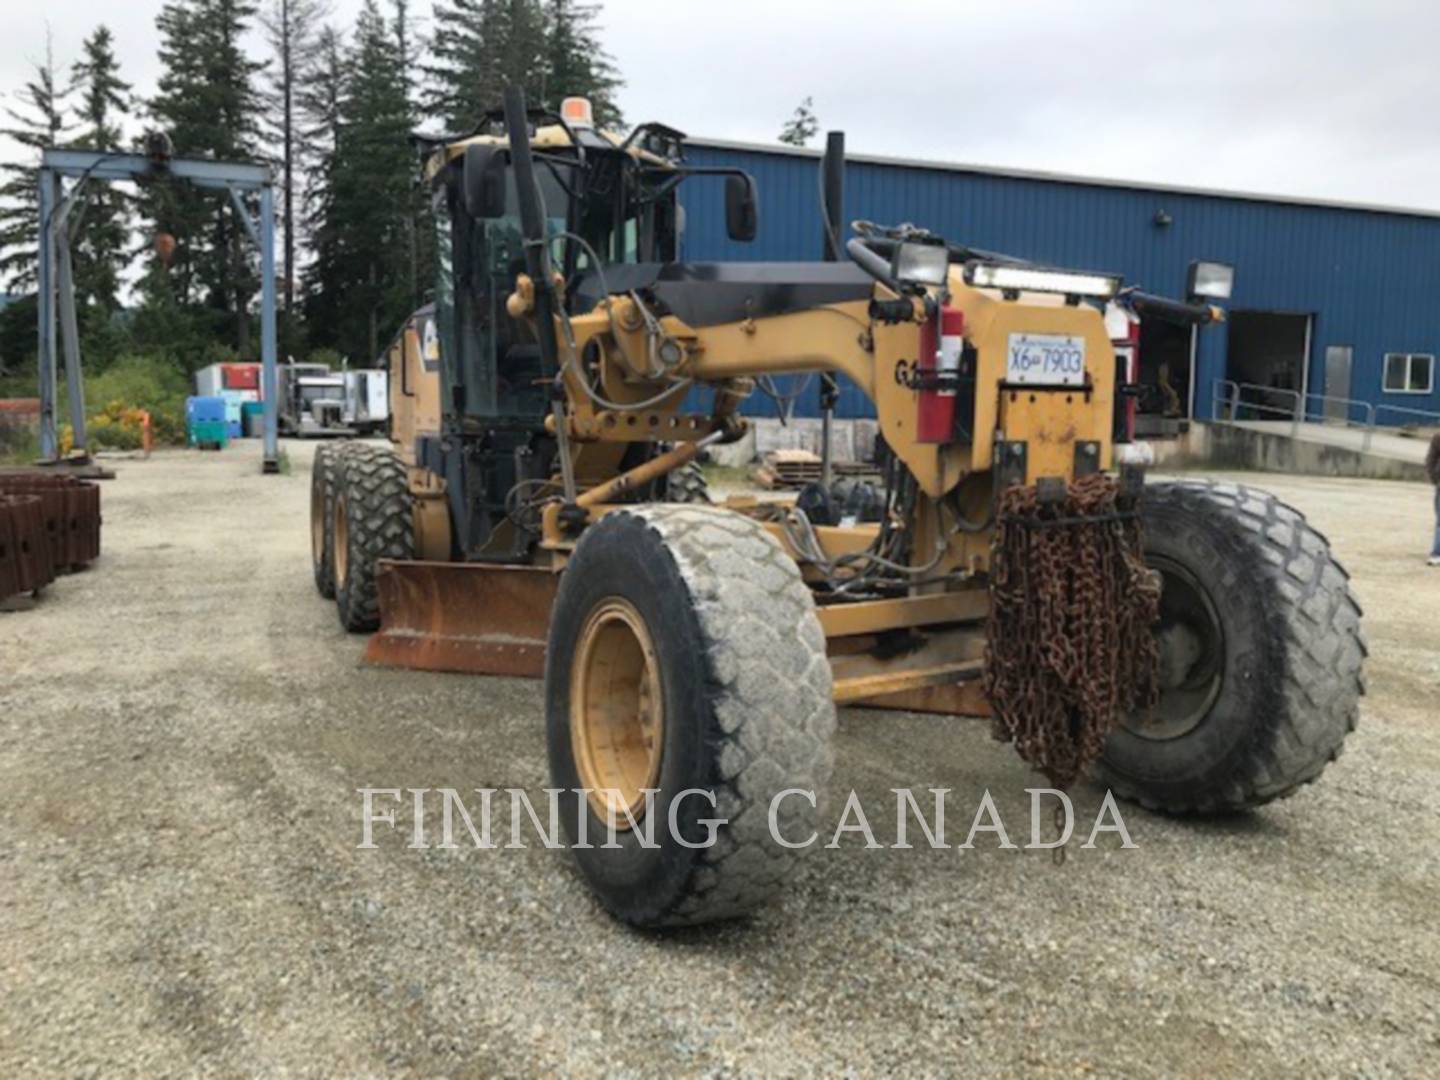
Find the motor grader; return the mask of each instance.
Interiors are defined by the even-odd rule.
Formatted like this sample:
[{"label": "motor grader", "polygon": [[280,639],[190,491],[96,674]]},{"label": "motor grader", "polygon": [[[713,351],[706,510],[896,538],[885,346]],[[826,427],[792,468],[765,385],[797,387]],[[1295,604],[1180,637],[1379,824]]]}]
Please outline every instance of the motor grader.
[{"label": "motor grader", "polygon": [[[1025,760],[1062,787],[1088,772],[1118,794],[1175,814],[1240,811],[1289,794],[1318,776],[1355,726],[1364,652],[1359,610],[1325,539],[1294,510],[1262,491],[1201,481],[1146,483],[1115,439],[1127,393],[1100,309],[1109,302],[1149,317],[1205,323],[1221,312],[1128,289],[1116,276],[1058,269],[971,248],[914,226],[855,225],[842,237],[843,163],[828,153],[820,181],[827,262],[680,262],[678,187],[723,178],[729,236],[750,241],[758,228],[756,184],[743,171],[687,165],[680,132],[652,123],[622,139],[596,130],[574,101],[558,115],[529,111],[515,88],[474,135],[431,144],[425,166],[438,224],[435,305],[406,331],[402,351],[436,379],[401,364],[401,429],[421,432],[398,453],[356,450],[336,455],[332,498],[316,501],[317,574],[329,529],[338,594],[377,606],[382,625],[366,650],[374,663],[543,678],[550,786],[564,791],[561,818],[572,841],[615,829],[616,844],[571,845],[583,875],[608,911],[642,927],[699,922],[745,913],[775,892],[804,850],[778,842],[814,831],[832,769],[836,706],[858,704],[987,717]],[[876,405],[885,500],[877,522],[835,513],[823,490],[799,501],[740,496],[706,507],[653,502],[655,481],[747,428],[739,405],[777,375],[846,375]],[[776,800],[795,788],[820,797]],[[646,814],[672,827],[645,831]]]}]

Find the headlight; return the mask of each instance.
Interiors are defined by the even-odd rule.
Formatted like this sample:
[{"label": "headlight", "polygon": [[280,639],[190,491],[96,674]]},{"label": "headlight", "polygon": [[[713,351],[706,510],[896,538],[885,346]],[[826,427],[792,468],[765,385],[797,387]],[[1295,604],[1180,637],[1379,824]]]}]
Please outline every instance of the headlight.
[{"label": "headlight", "polygon": [[1027,267],[987,264],[974,264],[969,271],[969,283],[976,287],[1015,291],[1031,291],[1110,299],[1118,293],[1121,282],[1118,276],[1040,269]]},{"label": "headlight", "polygon": [[1226,300],[1232,296],[1235,271],[1233,265],[1216,262],[1197,261],[1190,263],[1187,287],[1187,294],[1191,299],[1202,298]]},{"label": "headlight", "polygon": [[908,242],[901,242],[896,246],[892,264],[892,278],[903,284],[926,286],[943,286],[947,280],[949,261],[949,251],[945,245]]}]

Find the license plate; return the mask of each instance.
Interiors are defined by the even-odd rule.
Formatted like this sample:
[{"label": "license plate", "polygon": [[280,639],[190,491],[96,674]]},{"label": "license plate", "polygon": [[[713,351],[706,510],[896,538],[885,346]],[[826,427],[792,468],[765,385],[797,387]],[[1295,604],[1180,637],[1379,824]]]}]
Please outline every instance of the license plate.
[{"label": "license plate", "polygon": [[1083,386],[1085,377],[1085,338],[1080,336],[1015,333],[1008,336],[1007,382],[1014,384],[1039,385]]}]

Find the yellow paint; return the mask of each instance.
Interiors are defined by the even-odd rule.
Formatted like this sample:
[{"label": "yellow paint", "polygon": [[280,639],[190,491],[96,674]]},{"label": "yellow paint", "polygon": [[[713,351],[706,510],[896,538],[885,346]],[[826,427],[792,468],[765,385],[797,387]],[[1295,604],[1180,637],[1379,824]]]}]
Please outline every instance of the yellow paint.
[{"label": "yellow paint", "polygon": [[406,465],[415,466],[415,436],[422,434],[439,434],[441,419],[440,370],[426,371],[423,361],[418,319],[413,316],[386,355],[391,418],[390,431],[397,452]]}]

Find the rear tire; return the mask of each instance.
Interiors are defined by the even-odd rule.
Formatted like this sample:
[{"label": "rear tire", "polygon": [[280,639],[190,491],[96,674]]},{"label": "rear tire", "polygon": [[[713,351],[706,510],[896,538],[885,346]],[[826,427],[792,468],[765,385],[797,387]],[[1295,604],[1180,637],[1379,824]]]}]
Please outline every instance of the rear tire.
[{"label": "rear tire", "polygon": [[[643,927],[699,923],[742,915],[772,896],[806,850],[778,845],[769,834],[770,800],[789,787],[820,794],[831,772],[835,713],[824,637],[809,593],[794,562],[758,524],[722,509],[655,505],[613,511],[584,533],[563,575],[551,622],[545,677],[551,786],[563,790],[561,817],[580,868],[600,902],[619,919]],[[610,787],[595,778],[622,778],[625,804],[649,787],[658,790],[651,805],[654,847],[642,846],[644,829],[617,829],[618,848],[606,848],[606,808],[574,790]],[[789,796],[779,805],[778,829],[788,841],[804,841],[815,828],[820,811],[802,796]],[[692,848],[680,843],[668,825],[674,812],[678,835],[693,844],[707,840],[706,819],[721,819],[712,846]],[[577,822],[583,817],[591,848],[577,848]],[[714,796],[686,795],[687,789],[699,789]]]},{"label": "rear tire", "polygon": [[310,506],[310,532],[313,576],[317,590],[324,599],[333,599],[335,595],[334,562],[334,534],[333,523],[335,489],[338,477],[338,455],[344,444],[324,443],[317,448],[313,461]]},{"label": "rear tire", "polygon": [[1287,796],[1314,779],[1340,754],[1345,738],[1356,728],[1366,652],[1359,607],[1325,539],[1296,511],[1263,491],[1232,485],[1190,481],[1149,485],[1141,502],[1147,562],[1163,575],[1160,629],[1162,688],[1161,704],[1144,719],[1128,721],[1110,736],[1100,767],[1101,778],[1118,793],[1153,808],[1181,814],[1237,811]]},{"label": "rear tire", "polygon": [[674,504],[710,505],[712,501],[709,494],[707,480],[700,464],[692,461],[672,471],[666,477],[664,502]]},{"label": "rear tire", "polygon": [[380,559],[407,560],[414,558],[414,516],[406,466],[391,449],[364,447],[342,456],[333,516],[335,595],[340,623],[349,632],[371,632],[380,626],[376,567]]}]

